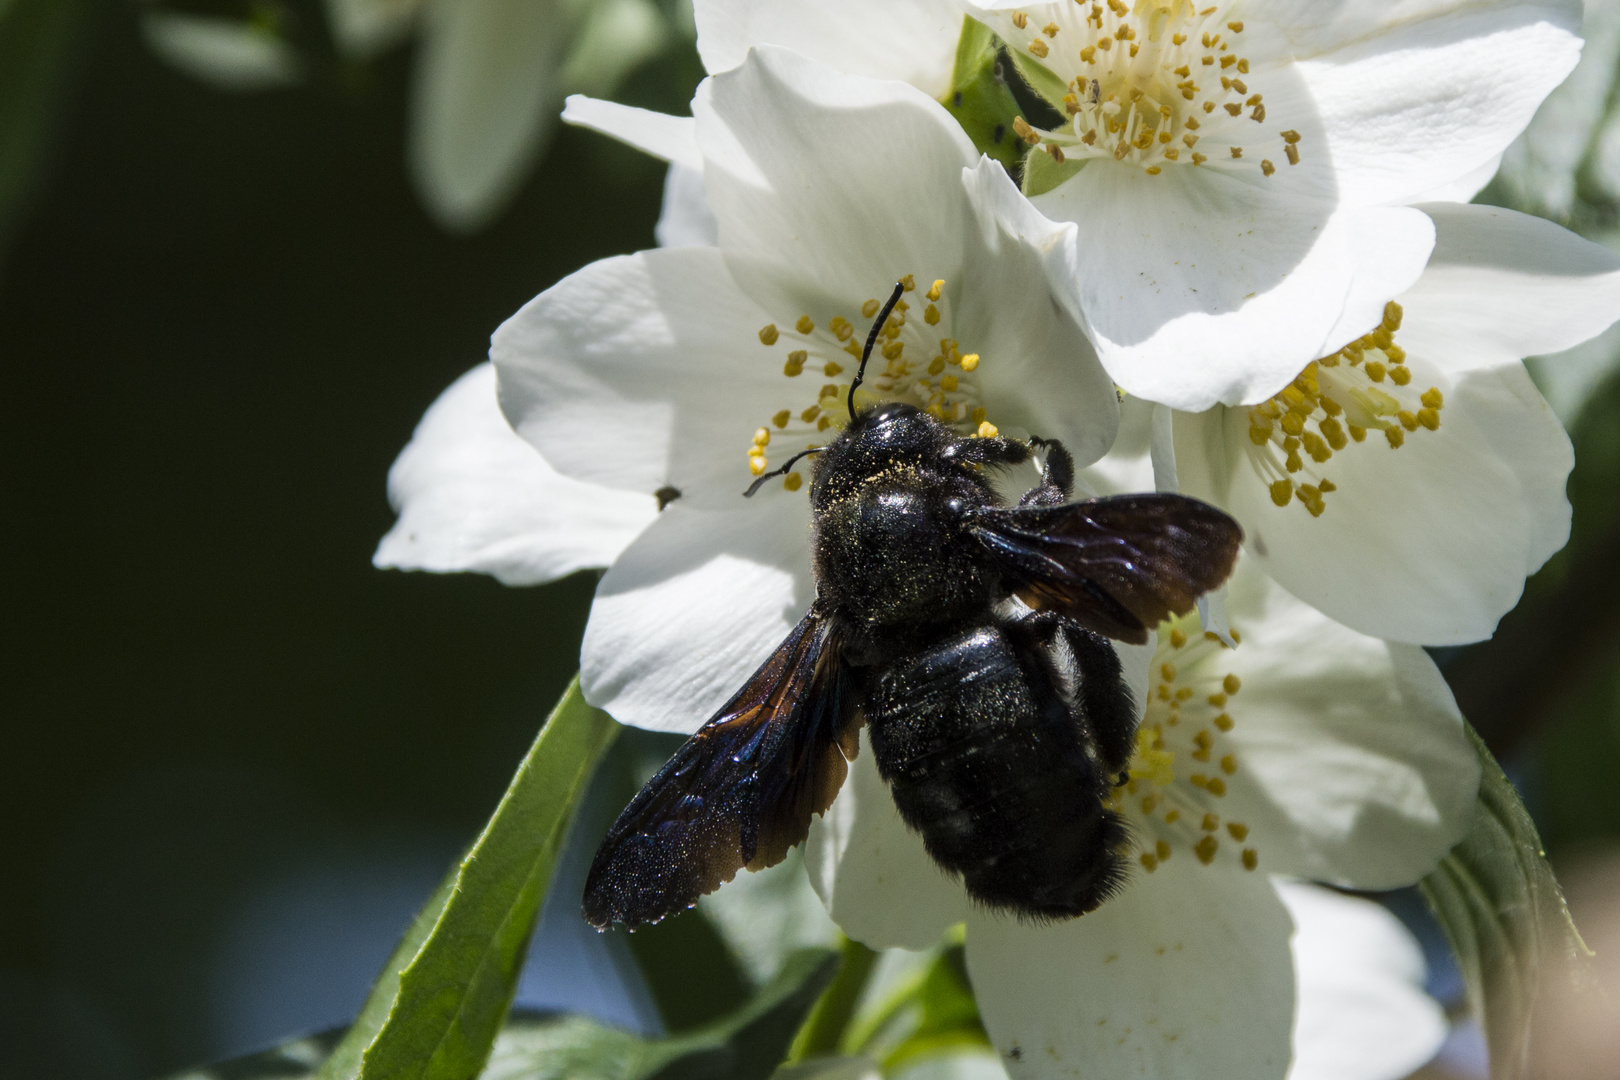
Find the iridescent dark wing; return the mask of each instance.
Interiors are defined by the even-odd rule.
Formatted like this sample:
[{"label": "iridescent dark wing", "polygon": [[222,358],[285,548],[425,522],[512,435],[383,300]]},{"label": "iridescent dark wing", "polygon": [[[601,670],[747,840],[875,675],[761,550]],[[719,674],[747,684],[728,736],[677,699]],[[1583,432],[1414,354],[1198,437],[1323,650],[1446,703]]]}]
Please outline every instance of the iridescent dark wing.
[{"label": "iridescent dark wing", "polygon": [[1121,641],[1143,645],[1162,618],[1187,613],[1202,594],[1220,585],[1232,573],[1243,531],[1231,517],[1204,502],[1175,494],[1138,494],[1095,499],[1053,507],[986,507],[969,513],[968,528],[991,555],[1018,595],[1033,607],[1056,611],[1091,630]]},{"label": "iridescent dark wing", "polygon": [[688,907],[745,868],[758,869],[777,864],[807,835],[812,817],[832,804],[858,748],[857,695],[852,671],[841,661],[831,622],[814,606],[773,654],[721,710],[692,736],[634,798],[611,827],[592,864],[584,895],[584,915],[594,925],[648,923]]}]

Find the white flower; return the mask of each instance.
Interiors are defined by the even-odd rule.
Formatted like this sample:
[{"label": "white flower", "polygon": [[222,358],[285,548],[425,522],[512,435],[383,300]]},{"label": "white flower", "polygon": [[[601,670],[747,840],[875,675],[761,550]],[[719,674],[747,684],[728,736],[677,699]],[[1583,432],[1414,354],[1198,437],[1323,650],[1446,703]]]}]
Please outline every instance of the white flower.
[{"label": "white flower", "polygon": [[[1571,70],[1579,53],[1577,4],[1500,4],[1471,0],[1402,5],[1363,0],[1338,5],[1327,15],[1315,4],[1254,0],[1199,6],[1188,1],[1019,4],[996,0],[976,9],[1005,39],[1065,121],[1052,130],[1019,129],[1074,175],[1032,200],[1045,215],[1073,226],[1048,241],[1052,279],[1085,325],[1109,374],[1129,393],[1185,409],[1264,401],[1309,363],[1376,326],[1384,302],[1417,279],[1434,239],[1428,219],[1401,203],[1472,197],[1549,91]],[[750,44],[785,44],[847,72],[906,80],[937,97],[948,87],[961,6],[954,0],[803,5],[786,0],[697,0],[699,50],[711,72],[738,63]],[[679,161],[677,126],[634,111],[576,99],[564,117]]]},{"label": "white flower", "polygon": [[1066,118],[1055,130],[1029,135],[1066,158],[1075,175],[1033,202],[1049,217],[1076,223],[1069,240],[1054,252],[1054,280],[1065,281],[1107,368],[1126,391],[1183,409],[1263,401],[1293,378],[1306,362],[1377,326],[1383,302],[1415,280],[1433,243],[1429,223],[1404,204],[1435,198],[1468,198],[1489,178],[1501,153],[1579,57],[1578,5],[1351,2],[1325,13],[1319,5],[1281,2],[1042,4],[1016,10],[1010,0],[993,0],[990,24],[1026,62],[1056,77],[1046,89]]},{"label": "white flower", "polygon": [[[937,409],[977,400],[999,423],[1065,439],[1087,462],[1114,438],[1113,396],[1072,323],[1050,302],[1035,249],[986,226],[969,191],[1019,205],[996,167],[981,167],[948,116],[907,86],[834,78],[792,53],[761,48],[739,70],[712,80],[696,102],[696,143],[721,246],[650,252],[591,265],[540,297],[499,331],[494,352],[507,413],[561,474],[641,499],[666,486],[681,493],[614,561],[598,590],[582,660],[588,697],[630,724],[691,732],[778,642],[811,601],[804,493],[774,482],[750,502],[739,496],[750,477],[820,435],[819,419],[842,400],[814,389],[847,373],[843,325],[895,275],[917,275],[899,352],[937,345],[919,332],[957,339],[936,376],[959,380]],[[1295,1051],[1291,919],[1267,872],[1380,888],[1423,874],[1459,835],[1472,807],[1478,772],[1444,683],[1420,649],[1368,639],[1329,621],[1245,566],[1230,599],[1241,650],[1223,650],[1185,621],[1163,632],[1157,659],[1138,649],[1131,663],[1150,709],[1132,783],[1117,796],[1143,845],[1130,886],[1093,914],[1058,926],[1026,927],[970,910],[965,894],[929,861],[864,753],[807,852],[833,916],[853,935],[875,945],[924,946],[965,918],[977,995],[997,1047],[1016,1074],[1058,1075],[1077,1062],[1149,1064],[1166,1076],[1283,1076]],[[942,386],[895,367],[884,392],[930,402]],[[401,460],[393,486],[431,491],[437,472]],[[1421,1058],[1420,1035],[1383,1048],[1405,1065]],[[818,413],[783,399],[808,384]],[[703,239],[702,214],[690,213],[686,236]],[[433,426],[425,420],[414,444],[427,453]],[[949,360],[978,353],[981,362],[964,372]],[[936,272],[945,283],[931,302],[925,284]]]},{"label": "white flower", "polygon": [[896,278],[912,278],[903,325],[880,345],[862,393],[912,401],[969,434],[985,423],[1062,439],[1083,463],[1096,459],[1113,440],[1117,415],[1112,388],[1077,328],[1051,297],[1036,249],[979,218],[971,194],[988,187],[1015,205],[1018,197],[997,165],[984,165],[946,111],[912,87],[837,75],[794,53],[765,48],[736,70],[706,82],[694,103],[704,185],[718,225],[719,248],[670,248],[592,264],[536,299],[496,333],[493,351],[506,415],[559,472],[584,482],[646,494],[668,487],[681,493],[614,563],[600,584],[583,646],[582,681],[587,698],[627,723],[690,732],[734,691],[802,615],[810,601],[808,506],[799,473],[771,482],[752,501],[741,496],[752,478],[827,438],[844,417],[844,400],[866,325]]},{"label": "white flower", "polygon": [[[1029,925],[978,908],[927,856],[918,837],[904,826],[867,753],[862,753],[834,807],[812,829],[805,862],[835,921],[850,935],[874,947],[921,947],[965,919],[968,964],[987,1030],[1012,1075],[1111,1075],[1283,1077],[1289,1065],[1295,990],[1289,958],[1291,919],[1266,874],[1282,874],[1366,888],[1390,888],[1419,879],[1461,837],[1471,819],[1480,772],[1447,686],[1423,650],[1359,635],[1300,603],[1245,562],[1235,575],[1228,606],[1241,647],[1231,651],[1198,631],[1195,618],[1161,628],[1129,783],[1117,792],[1117,804],[1132,826],[1138,864],[1125,890],[1085,917],[1054,925]],[[1409,1045],[1391,1056],[1420,1058],[1421,1046]]]},{"label": "white flower", "polygon": [[1519,357],[1566,349],[1620,319],[1620,257],[1546,221],[1498,208],[1430,203],[1421,208],[1435,222],[1439,240],[1424,275],[1389,307],[1379,329],[1311,365],[1281,393],[1253,408],[1221,406],[1176,418],[1175,453],[1181,489],[1224,507],[1245,527],[1247,549],[1261,567],[1300,598],[1365,634],[1424,644],[1455,644],[1486,638],[1521,594],[1523,580],[1566,542],[1571,514],[1563,487],[1574,460],[1567,436],[1530,381]]}]

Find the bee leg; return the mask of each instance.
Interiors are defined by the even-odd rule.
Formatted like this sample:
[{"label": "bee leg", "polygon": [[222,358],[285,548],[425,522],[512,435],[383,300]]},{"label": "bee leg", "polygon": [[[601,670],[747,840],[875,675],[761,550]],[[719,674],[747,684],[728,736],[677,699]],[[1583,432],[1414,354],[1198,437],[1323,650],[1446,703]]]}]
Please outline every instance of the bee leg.
[{"label": "bee leg", "polygon": [[1124,677],[1122,664],[1118,654],[1107,638],[1084,628],[1065,618],[1061,619],[1061,631],[1078,672],[1077,698],[1100,757],[1111,771],[1125,771],[1132,755],[1139,715],[1134,696]]},{"label": "bee leg", "polygon": [[1045,449],[1045,458],[1042,468],[1043,482],[1024,495],[1020,501],[1019,506],[1045,506],[1060,505],[1068,500],[1072,493],[1075,476],[1075,468],[1072,456],[1059,441],[1032,437],[1028,443],[1032,450]]},{"label": "bee leg", "polygon": [[993,466],[1003,466],[1021,464],[1031,459],[1033,453],[1031,445],[1021,441],[999,436],[958,439],[941,453],[947,460],[960,463]]},{"label": "bee leg", "polygon": [[1108,639],[1082,627],[1066,617],[1050,611],[1038,611],[1021,616],[1006,632],[1011,640],[1024,642],[1025,648],[1036,649],[1049,658],[1048,663],[1058,664],[1051,647],[1060,636],[1073,663],[1075,704],[1108,775],[1124,775],[1134,749],[1138,715],[1133,693],[1125,680],[1121,660]]}]

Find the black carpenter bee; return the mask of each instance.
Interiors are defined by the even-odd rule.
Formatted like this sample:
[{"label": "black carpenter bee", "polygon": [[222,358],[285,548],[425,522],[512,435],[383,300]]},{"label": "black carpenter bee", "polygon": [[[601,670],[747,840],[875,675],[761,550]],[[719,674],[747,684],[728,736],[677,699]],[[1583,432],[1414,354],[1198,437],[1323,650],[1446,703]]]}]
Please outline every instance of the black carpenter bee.
[{"label": "black carpenter bee", "polygon": [[[854,397],[876,337],[903,291],[899,285],[875,320],[849,396],[851,422],[815,459],[811,491],[816,600],[779,648],[643,788],[614,823],[593,861],[584,896],[584,915],[594,925],[649,923],[687,907],[741,870],[773,866],[807,836],[812,817],[830,807],[857,752],[859,726],[866,723],[876,763],[906,823],[921,834],[929,854],[983,904],[1033,918],[1067,918],[1093,910],[1121,884],[1126,866],[1124,821],[1103,803],[1131,758],[1137,711],[1110,638],[1141,645],[1164,617],[1185,613],[1230,574],[1242,536],[1236,521],[1205,503],[1178,495],[1144,494],[1068,502],[1075,473],[1071,455],[1056,441],[960,436],[915,407],[895,403],[855,413]],[[993,491],[985,469],[1026,462],[1044,449],[1043,481],[1010,507]],[[802,454],[754,484],[790,470]]]}]

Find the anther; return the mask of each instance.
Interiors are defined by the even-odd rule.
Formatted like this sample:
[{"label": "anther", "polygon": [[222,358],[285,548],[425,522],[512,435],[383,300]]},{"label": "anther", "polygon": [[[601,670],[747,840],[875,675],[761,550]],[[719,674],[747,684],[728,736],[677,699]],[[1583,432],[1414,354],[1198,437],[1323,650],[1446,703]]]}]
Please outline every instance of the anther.
[{"label": "anther", "polygon": [[766,346],[774,345],[778,339],[779,335],[777,327],[772,323],[766,325],[760,329],[758,336],[761,343]]}]

